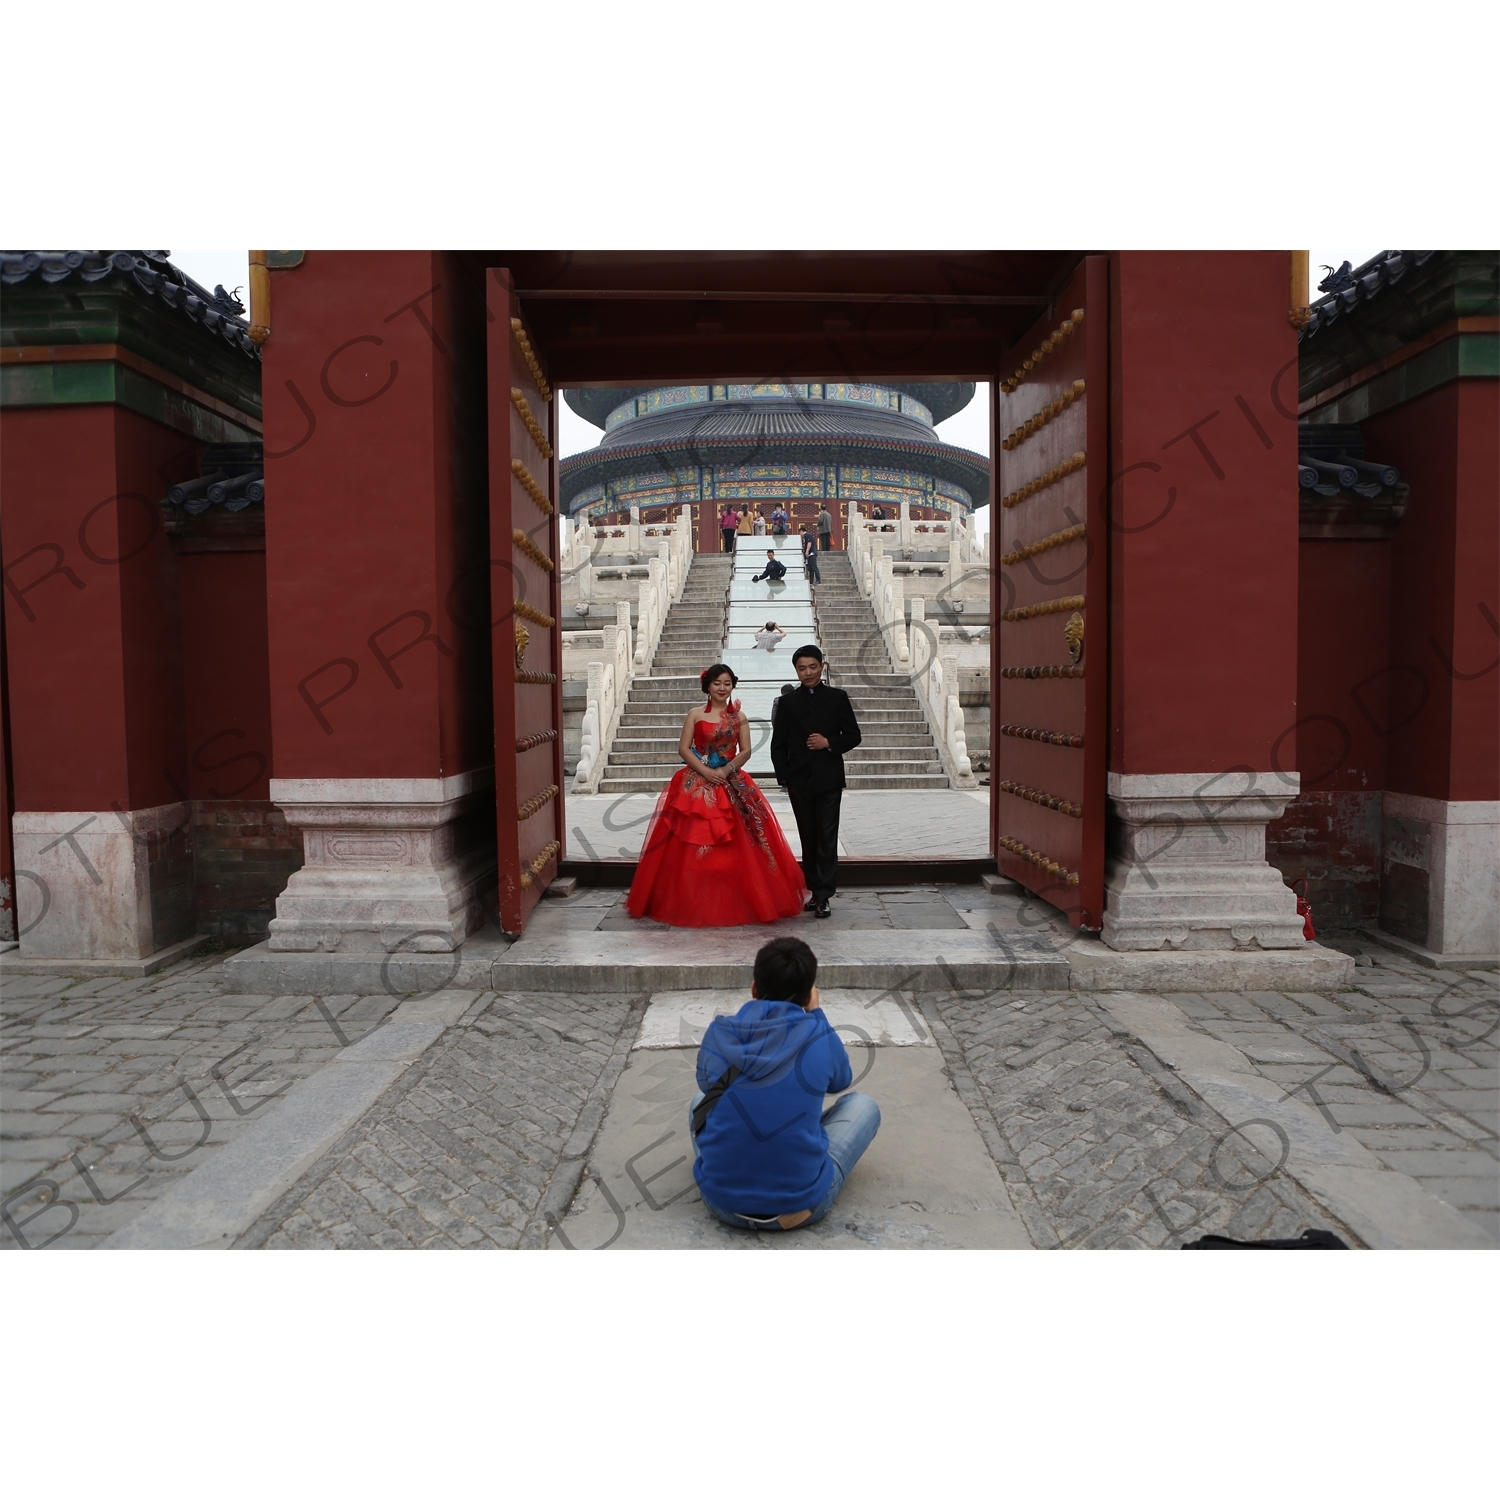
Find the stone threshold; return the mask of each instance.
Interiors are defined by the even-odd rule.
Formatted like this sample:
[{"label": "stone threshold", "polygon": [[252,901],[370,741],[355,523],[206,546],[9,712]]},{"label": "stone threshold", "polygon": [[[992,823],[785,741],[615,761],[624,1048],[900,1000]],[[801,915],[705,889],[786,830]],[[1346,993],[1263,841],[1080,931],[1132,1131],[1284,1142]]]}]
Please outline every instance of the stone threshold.
[{"label": "stone threshold", "polygon": [[139,959],[89,959],[24,957],[17,949],[0,953],[0,980],[8,976],[51,976],[81,978],[114,977],[134,978],[151,976],[171,965],[197,953],[217,940],[214,934],[197,934]]},{"label": "stone threshold", "polygon": [[[510,940],[492,930],[468,939],[455,954],[274,954],[263,943],[225,961],[223,975],[241,993],[294,994],[349,993],[431,994],[448,989],[494,989],[500,993],[577,992],[596,989],[645,994],[657,991],[728,989],[749,991],[755,952],[774,932],[757,927],[726,929],[657,929],[641,932],[571,931]],[[922,992],[953,990],[1068,989],[1070,968],[1044,935],[1028,932],[989,933],[964,930],[863,930],[819,933],[815,920],[800,923],[818,955],[820,986]]]},{"label": "stone threshold", "polygon": [[[272,952],[264,942],[225,958],[222,975],[244,994],[387,993],[400,998],[459,990],[565,992],[604,987],[633,993],[749,987],[755,951],[773,932],[748,927],[707,930],[584,931],[537,934],[513,940],[492,928],[471,937],[453,954],[304,953]],[[1314,942],[1299,950],[1211,950],[1114,952],[1093,935],[1050,938],[1040,931],[940,931],[883,930],[827,931],[808,921],[805,935],[819,955],[820,983],[859,989],[1005,991],[1020,989],[1125,990],[1160,993],[1250,990],[1332,991],[1353,985],[1354,958]],[[139,961],[18,960],[14,954],[0,955],[0,975],[133,976],[154,973],[211,941],[202,937]],[[1462,966],[1478,967],[1484,960],[1471,957]]]},{"label": "stone threshold", "polygon": [[1492,969],[1500,965],[1500,953],[1441,954],[1409,940],[1373,927],[1359,929],[1360,938],[1374,943],[1425,967],[1442,970]]}]

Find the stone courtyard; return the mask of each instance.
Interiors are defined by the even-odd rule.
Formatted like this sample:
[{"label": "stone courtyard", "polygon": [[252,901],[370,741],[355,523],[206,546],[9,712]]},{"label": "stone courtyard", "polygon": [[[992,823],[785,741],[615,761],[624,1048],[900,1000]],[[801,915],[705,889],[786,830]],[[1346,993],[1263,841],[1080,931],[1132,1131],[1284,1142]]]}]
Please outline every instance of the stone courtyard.
[{"label": "stone courtyard", "polygon": [[[824,992],[830,1019],[850,1046],[858,1087],[881,1102],[885,1124],[827,1220],[799,1234],[759,1238],[719,1225],[698,1205],[685,1124],[697,1040],[714,1013],[736,1009],[746,994],[721,983],[644,990],[625,967],[621,985],[525,988],[526,965],[514,964],[515,985],[417,993],[242,994],[226,973],[223,953],[191,959],[148,979],[3,976],[3,1232],[7,1248],[206,1246],[253,1248],[1170,1248],[1208,1232],[1255,1240],[1329,1228],[1355,1247],[1489,1247],[1500,1241],[1500,1099],[1496,1078],[1497,974],[1483,970],[1437,973],[1383,949],[1352,944],[1353,982],[1337,989],[1188,992],[1087,988],[1066,936],[1046,930],[1070,979],[1044,966],[1046,988],[973,989],[956,966],[946,982],[921,965],[878,989],[848,985],[831,972]],[[834,924],[789,924],[820,947],[900,937],[912,950],[1025,924],[1022,903],[976,886],[848,892]],[[545,905],[546,926],[609,941],[619,892],[585,890]]]}]

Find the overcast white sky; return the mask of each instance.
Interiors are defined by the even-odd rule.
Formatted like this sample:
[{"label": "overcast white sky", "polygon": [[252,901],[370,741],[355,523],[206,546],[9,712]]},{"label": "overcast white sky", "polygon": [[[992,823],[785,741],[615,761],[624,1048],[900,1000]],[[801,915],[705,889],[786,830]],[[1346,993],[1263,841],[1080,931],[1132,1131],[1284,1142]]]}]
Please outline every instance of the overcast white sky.
[{"label": "overcast white sky", "polygon": [[[248,251],[191,250],[171,253],[175,264],[211,291],[217,283],[232,291],[238,290],[242,300],[247,300]],[[936,429],[941,439],[989,455],[988,386],[981,383],[969,405]],[[564,457],[596,445],[603,432],[578,416],[563,402],[560,413],[561,453]],[[1336,267],[1345,259],[1357,266],[1378,252],[1373,249],[1358,251],[1310,250],[1312,295],[1316,299],[1318,282],[1324,276],[1323,265]],[[981,533],[988,530],[988,507],[977,513]]]}]

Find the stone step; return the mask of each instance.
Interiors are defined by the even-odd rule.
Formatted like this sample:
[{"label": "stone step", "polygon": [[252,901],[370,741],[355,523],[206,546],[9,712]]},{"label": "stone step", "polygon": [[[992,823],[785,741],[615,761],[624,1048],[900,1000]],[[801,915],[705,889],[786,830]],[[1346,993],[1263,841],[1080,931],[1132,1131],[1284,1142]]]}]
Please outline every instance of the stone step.
[{"label": "stone step", "polygon": [[857,763],[907,762],[913,764],[934,765],[938,764],[936,752],[930,741],[926,744],[909,742],[881,745],[872,744],[868,739],[862,739],[861,744],[844,756],[846,766],[851,767]]},{"label": "stone step", "polygon": [[[846,770],[844,777],[849,785],[850,792],[948,792],[948,776],[939,771],[932,775],[858,775]],[[975,811],[981,811],[975,803]]]},{"label": "stone step", "polygon": [[[615,734],[615,750],[651,750],[676,751],[676,737],[681,730],[682,719],[669,724],[629,724],[621,720]],[[855,754],[888,747],[919,751],[932,747],[932,737],[925,726],[914,724],[906,729],[900,726],[873,726],[861,724],[862,737]]]}]

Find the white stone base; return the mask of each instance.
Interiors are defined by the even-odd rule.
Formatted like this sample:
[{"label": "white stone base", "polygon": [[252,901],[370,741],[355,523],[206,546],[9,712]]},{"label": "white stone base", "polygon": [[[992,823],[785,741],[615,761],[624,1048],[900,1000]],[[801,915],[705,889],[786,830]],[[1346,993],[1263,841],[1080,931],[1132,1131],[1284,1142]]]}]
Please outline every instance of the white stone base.
[{"label": "white stone base", "polygon": [[[180,802],[127,811],[18,812],[12,816],[20,954],[26,959],[135,960],[150,956],[156,949],[151,861],[175,832],[188,833],[191,812],[187,804]],[[173,929],[163,946],[188,934]]]},{"label": "white stone base", "polygon": [[1425,942],[1417,930],[1398,934],[1428,954],[1441,957],[1492,956],[1500,949],[1500,801],[1446,801],[1387,791],[1383,796],[1382,880],[1390,880],[1392,865],[1404,865],[1426,877]]},{"label": "white stone base", "polygon": [[305,862],[277,900],[277,916],[269,923],[268,946],[274,952],[411,953],[452,951],[485,922],[484,900],[495,885],[497,867],[491,768],[447,778],[272,780],[271,797],[291,824],[303,830]]},{"label": "white stone base", "polygon": [[85,979],[107,977],[135,978],[155,975],[167,968],[199,953],[217,940],[211,933],[199,933],[169,945],[144,958],[114,959],[27,958],[14,951],[5,951],[0,944],[0,982],[11,976],[53,976]]},{"label": "white stone base", "polygon": [[1302,949],[1306,944],[1294,894],[1265,857],[1265,828],[1299,792],[1298,773],[1109,774],[1108,789],[1115,815],[1106,867],[1106,895],[1101,937],[1107,946],[1118,951]]}]

